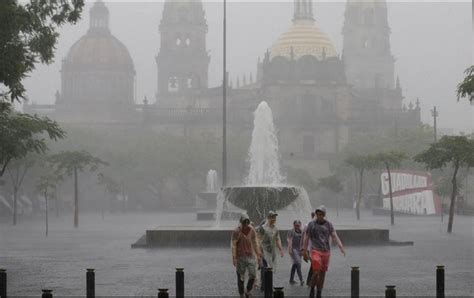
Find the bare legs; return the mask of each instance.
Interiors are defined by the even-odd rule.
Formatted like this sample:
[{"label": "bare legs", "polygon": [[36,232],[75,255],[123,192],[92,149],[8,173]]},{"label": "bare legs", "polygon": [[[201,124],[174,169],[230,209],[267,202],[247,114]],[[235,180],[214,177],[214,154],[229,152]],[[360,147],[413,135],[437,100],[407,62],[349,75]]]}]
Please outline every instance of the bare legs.
[{"label": "bare legs", "polygon": [[316,288],[316,297],[319,298],[321,297],[321,294],[324,283],[325,277],[325,272],[323,271],[313,271],[310,285],[311,287],[310,294],[309,298],[314,298],[315,296],[315,286]]}]

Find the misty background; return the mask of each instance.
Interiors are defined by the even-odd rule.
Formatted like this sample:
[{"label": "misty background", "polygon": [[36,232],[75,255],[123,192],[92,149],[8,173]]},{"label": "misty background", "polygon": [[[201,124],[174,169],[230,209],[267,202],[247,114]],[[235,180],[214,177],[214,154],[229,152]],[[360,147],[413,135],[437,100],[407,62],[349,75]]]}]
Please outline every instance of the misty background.
[{"label": "misty background", "polygon": [[[400,77],[406,104],[414,102],[418,96],[421,102],[421,115],[423,123],[432,124],[431,109],[436,105],[439,112],[438,125],[440,133],[472,133],[474,125],[474,110],[466,99],[456,103],[455,87],[463,79],[463,71],[472,64],[473,42],[472,9],[471,2],[411,2],[389,1],[388,6],[389,24],[391,28],[391,43],[392,53],[396,59],[394,73]],[[233,82],[244,75],[248,77],[251,72],[255,78],[258,57],[263,58],[264,53],[290,25],[293,14],[293,1],[265,1],[255,2],[229,1],[227,9],[228,51],[227,61],[230,78]],[[161,19],[164,1],[144,2],[105,1],[110,13],[110,27],[112,34],[125,44],[133,59],[136,71],[136,81],[135,102],[140,104],[145,96],[152,102],[155,100],[157,73],[155,58],[159,51],[160,41],[158,26]],[[29,101],[41,104],[54,104],[54,93],[60,89],[60,76],[61,60],[65,58],[70,47],[87,31],[89,24],[89,10],[93,2],[88,1],[84,9],[81,21],[73,26],[68,25],[61,29],[54,63],[50,65],[37,65],[37,68],[25,82]],[[214,1],[203,1],[209,30],[207,36],[207,47],[211,56],[209,68],[209,87],[220,85],[222,74],[222,3]],[[340,56],[342,47],[342,28],[344,19],[345,1],[314,1],[314,15],[321,29],[331,38]]]}]

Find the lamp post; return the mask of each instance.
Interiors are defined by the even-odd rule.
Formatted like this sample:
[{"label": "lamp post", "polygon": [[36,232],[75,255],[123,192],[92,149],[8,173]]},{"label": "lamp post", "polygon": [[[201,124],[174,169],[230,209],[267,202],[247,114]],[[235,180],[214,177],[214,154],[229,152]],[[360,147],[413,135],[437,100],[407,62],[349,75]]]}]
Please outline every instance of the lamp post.
[{"label": "lamp post", "polygon": [[226,186],[227,182],[227,113],[226,109],[227,103],[226,93],[227,89],[227,81],[226,58],[226,0],[223,0],[223,80],[222,84],[223,92],[223,132],[222,138],[223,136],[222,146],[223,144],[222,153],[222,187]]},{"label": "lamp post", "polygon": [[433,107],[435,108],[431,110],[431,114],[434,120],[434,141],[437,142],[437,118],[439,115],[438,110],[437,112],[436,106]]}]

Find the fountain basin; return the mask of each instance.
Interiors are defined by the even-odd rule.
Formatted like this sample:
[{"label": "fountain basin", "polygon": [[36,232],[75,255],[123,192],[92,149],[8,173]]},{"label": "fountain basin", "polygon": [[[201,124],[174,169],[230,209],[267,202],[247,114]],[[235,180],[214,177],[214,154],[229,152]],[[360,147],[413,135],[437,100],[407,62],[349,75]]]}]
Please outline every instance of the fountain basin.
[{"label": "fountain basin", "polygon": [[237,207],[246,210],[250,220],[254,222],[257,225],[264,220],[267,214],[271,210],[276,211],[285,208],[296,200],[300,195],[300,191],[299,187],[291,186],[232,186],[223,188],[223,190],[225,196],[225,200],[227,200]]}]

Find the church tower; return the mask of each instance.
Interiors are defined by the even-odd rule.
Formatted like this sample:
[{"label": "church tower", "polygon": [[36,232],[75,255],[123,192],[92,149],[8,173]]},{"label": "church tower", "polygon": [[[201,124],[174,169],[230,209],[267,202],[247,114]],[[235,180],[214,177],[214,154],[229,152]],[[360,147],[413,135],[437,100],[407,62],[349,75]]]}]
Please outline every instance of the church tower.
[{"label": "church tower", "polygon": [[390,89],[394,89],[394,59],[391,52],[390,41],[390,31],[387,14],[387,5],[385,0],[369,0],[365,1],[357,0],[348,0],[346,6],[345,17],[345,21],[343,29],[343,54],[348,82],[358,89],[385,88]]},{"label": "church tower", "polygon": [[162,19],[159,27],[160,35],[160,51],[156,58],[158,73],[158,84],[157,97],[175,94],[188,94],[203,88],[208,88],[208,68],[210,59],[206,47],[206,36],[208,28],[202,3],[200,0],[187,0],[183,1],[165,0]]}]

